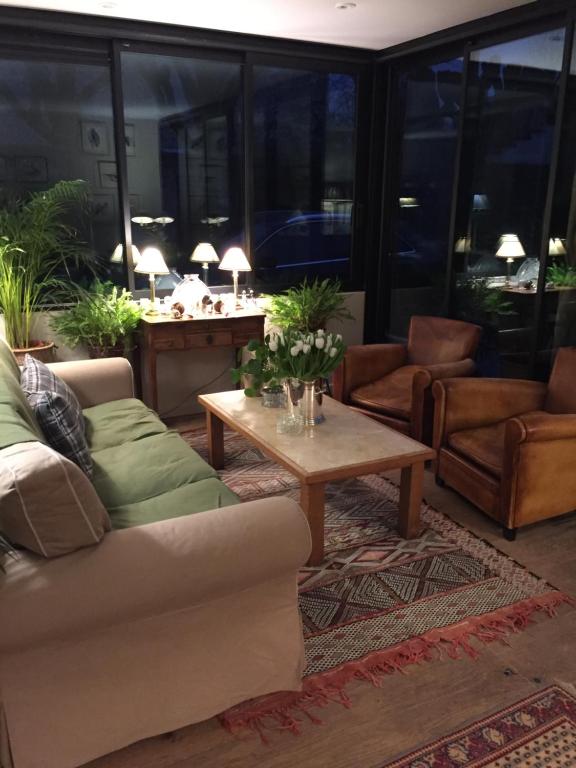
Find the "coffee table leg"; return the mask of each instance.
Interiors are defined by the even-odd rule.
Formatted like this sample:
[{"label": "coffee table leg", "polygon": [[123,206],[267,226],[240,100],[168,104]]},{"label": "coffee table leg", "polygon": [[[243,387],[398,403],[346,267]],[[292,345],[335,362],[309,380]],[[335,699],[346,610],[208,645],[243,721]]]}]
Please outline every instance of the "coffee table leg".
[{"label": "coffee table leg", "polygon": [[209,462],[214,469],[222,469],[224,466],[224,455],[223,422],[215,415],[207,410],[206,416]]},{"label": "coffee table leg", "polygon": [[300,503],[306,515],[311,530],[312,540],[312,550],[307,565],[318,565],[322,562],[324,555],[324,508],[325,490],[324,483],[309,485],[302,483],[301,490]]},{"label": "coffee table leg", "polygon": [[424,471],[424,463],[420,462],[401,469],[401,475],[399,509],[400,514],[399,525],[399,532],[402,537],[406,539],[416,538],[419,534],[420,530],[420,510],[422,498],[422,490]]}]

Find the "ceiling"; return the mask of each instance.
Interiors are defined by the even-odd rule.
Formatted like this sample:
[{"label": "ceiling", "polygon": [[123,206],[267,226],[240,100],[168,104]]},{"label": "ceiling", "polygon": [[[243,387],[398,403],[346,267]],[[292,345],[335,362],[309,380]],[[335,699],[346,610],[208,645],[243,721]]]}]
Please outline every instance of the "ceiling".
[{"label": "ceiling", "polygon": [[353,46],[379,50],[475,19],[526,4],[536,0],[355,0],[355,8],[337,9],[338,5],[354,5],[336,0],[166,0],[160,3],[150,0],[4,0],[3,6],[34,8],[177,24],[187,26],[300,40]]}]

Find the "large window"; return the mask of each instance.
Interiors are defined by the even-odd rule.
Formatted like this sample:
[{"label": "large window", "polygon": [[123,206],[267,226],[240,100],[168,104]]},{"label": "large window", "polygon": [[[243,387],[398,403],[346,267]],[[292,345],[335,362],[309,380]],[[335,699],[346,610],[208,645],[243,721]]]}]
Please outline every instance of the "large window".
[{"label": "large window", "polygon": [[[35,58],[29,61],[27,56],[0,59],[0,205],[12,206],[17,199],[25,199],[30,193],[43,191],[63,180],[84,180],[89,203],[73,207],[76,213],[66,222],[76,229],[79,241],[91,251],[94,265],[102,274],[107,275],[112,255],[120,236],[119,213],[116,178],[109,185],[101,174],[102,167],[115,166],[111,88],[108,61],[85,63],[76,57],[68,61],[61,55],[56,59],[49,54],[43,55],[36,51]],[[90,280],[89,272],[73,276],[78,280]]]},{"label": "large window", "polygon": [[[239,63],[153,54],[127,52],[122,54],[122,72],[128,179],[133,244],[140,250],[150,244],[161,250],[169,267],[180,275],[199,271],[199,265],[190,265],[190,257],[198,242],[211,242],[220,257],[243,229],[242,125],[241,68]],[[222,283],[230,273],[217,272],[217,264],[212,264],[211,281]]]},{"label": "large window", "polygon": [[463,58],[456,58],[400,68],[396,75],[397,109],[397,135],[392,156],[398,160],[397,177],[390,203],[393,208],[391,219],[391,244],[386,240],[391,253],[390,274],[390,335],[401,338],[406,336],[410,318],[414,314],[442,314],[446,305],[446,272],[451,204],[460,106]]},{"label": "large window", "polygon": [[356,78],[350,75],[260,66],[254,68],[254,211],[253,256],[257,280],[269,285],[291,285],[306,276],[348,277],[351,254],[355,169]]},{"label": "large window", "polygon": [[455,269],[454,304],[458,316],[479,322],[485,327],[484,373],[522,376],[529,372],[534,333],[536,288],[539,277],[539,260],[542,237],[542,225],[549,175],[564,45],[564,29],[556,29],[472,52],[469,65],[461,180],[458,189],[458,212],[454,259]]}]

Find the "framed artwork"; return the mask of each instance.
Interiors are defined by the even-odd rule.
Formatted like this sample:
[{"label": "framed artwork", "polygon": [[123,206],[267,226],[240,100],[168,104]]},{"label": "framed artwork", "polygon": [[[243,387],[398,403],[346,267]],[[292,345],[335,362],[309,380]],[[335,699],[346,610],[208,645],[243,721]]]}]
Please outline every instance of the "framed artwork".
[{"label": "framed artwork", "polygon": [[82,121],[81,126],[82,148],[84,152],[91,154],[105,155],[109,154],[108,130],[105,123],[96,121]]},{"label": "framed artwork", "polygon": [[115,218],[115,196],[112,194],[93,194],[91,197],[91,212],[92,218],[96,221],[108,221]]},{"label": "framed artwork", "polygon": [[0,156],[0,182],[6,181],[8,177],[8,162],[6,157]]},{"label": "framed artwork", "polygon": [[117,189],[118,176],[116,163],[112,161],[98,161],[98,171],[100,187],[107,189]]},{"label": "framed artwork", "polygon": [[38,156],[36,157],[23,157],[15,158],[14,163],[14,175],[16,181],[25,182],[46,182],[48,179],[48,171],[46,158]]},{"label": "framed artwork", "polygon": [[133,156],[136,154],[135,137],[135,128],[134,124],[125,124],[124,128],[125,132],[125,150],[127,156]]}]

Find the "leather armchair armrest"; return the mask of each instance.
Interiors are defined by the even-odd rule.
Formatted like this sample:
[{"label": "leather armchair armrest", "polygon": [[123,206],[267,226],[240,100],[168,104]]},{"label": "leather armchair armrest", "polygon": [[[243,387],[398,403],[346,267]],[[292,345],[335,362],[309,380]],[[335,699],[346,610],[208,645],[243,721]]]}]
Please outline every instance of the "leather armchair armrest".
[{"label": "leather armchair armrest", "polygon": [[517,444],[523,442],[540,442],[557,440],[572,439],[576,440],[576,414],[551,414],[544,412],[537,412],[524,414],[510,419],[506,425],[507,440]]},{"label": "leather armchair armrest", "polygon": [[426,370],[430,373],[433,382],[434,380],[458,377],[468,377],[474,375],[476,368],[475,363],[472,359],[468,358],[463,360],[447,363],[434,364],[425,366]]},{"label": "leather armchair armrest", "polygon": [[82,408],[86,408],[110,401],[134,397],[134,385],[132,368],[128,360],[122,357],[107,358],[51,363],[47,366],[67,383],[77,396]]},{"label": "leather armchair armrest", "polygon": [[334,374],[333,387],[333,397],[343,403],[348,402],[350,393],[356,388],[379,379],[404,365],[407,357],[406,345],[398,344],[372,344],[370,345],[358,345],[349,347],[346,352],[343,361]]},{"label": "leather armchair armrest", "polygon": [[434,447],[438,450],[444,443],[449,434],[457,431],[490,425],[528,412],[542,409],[547,389],[546,384],[524,380],[504,379],[450,378],[435,381],[431,387],[435,402],[434,435]]}]

